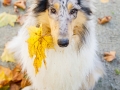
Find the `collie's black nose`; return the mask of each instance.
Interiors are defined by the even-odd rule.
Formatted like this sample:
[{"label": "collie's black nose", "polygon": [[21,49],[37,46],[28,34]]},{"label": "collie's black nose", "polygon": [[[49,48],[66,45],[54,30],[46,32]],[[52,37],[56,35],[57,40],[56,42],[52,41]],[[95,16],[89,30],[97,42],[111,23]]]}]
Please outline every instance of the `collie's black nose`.
[{"label": "collie's black nose", "polygon": [[61,47],[67,47],[69,43],[69,40],[67,39],[58,39],[58,45]]}]

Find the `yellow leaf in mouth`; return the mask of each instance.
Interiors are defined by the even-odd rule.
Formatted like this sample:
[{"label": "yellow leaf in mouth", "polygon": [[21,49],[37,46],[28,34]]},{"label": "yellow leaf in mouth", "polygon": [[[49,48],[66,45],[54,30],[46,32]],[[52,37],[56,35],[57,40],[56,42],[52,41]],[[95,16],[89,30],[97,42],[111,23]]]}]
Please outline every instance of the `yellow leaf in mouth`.
[{"label": "yellow leaf in mouth", "polygon": [[45,58],[46,58],[45,54],[45,50],[48,49],[53,49],[54,48],[52,36],[50,36],[50,33],[46,33],[45,35],[41,34],[43,33],[42,30],[42,25],[39,26],[41,27],[36,27],[32,26],[28,28],[29,36],[28,41],[27,39],[29,54],[32,59],[34,57],[35,58],[34,61],[33,65],[35,69],[35,71],[37,74],[39,70],[38,70],[41,66],[43,61],[46,67],[46,63]]}]

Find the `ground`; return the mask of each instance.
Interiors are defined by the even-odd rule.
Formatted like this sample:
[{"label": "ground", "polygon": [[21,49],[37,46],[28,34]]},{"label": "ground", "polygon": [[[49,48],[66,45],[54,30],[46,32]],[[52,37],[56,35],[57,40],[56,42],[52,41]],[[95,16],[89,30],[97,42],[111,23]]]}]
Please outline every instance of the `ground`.
[{"label": "ground", "polygon": [[[100,0],[96,0],[95,4],[96,8],[96,14],[95,12],[96,18],[97,21],[97,18],[107,16],[112,16],[112,20],[108,23],[104,25],[100,25],[96,23],[97,24],[96,27],[97,36],[99,44],[99,50],[101,59],[105,67],[106,71],[106,76],[99,80],[98,85],[97,83],[94,89],[95,90],[120,90],[120,75],[116,75],[115,70],[115,69],[119,69],[120,71],[120,24],[120,5],[120,0],[110,0],[110,2],[105,4],[101,3]],[[4,47],[4,46],[8,41],[12,39],[13,36],[17,35],[17,33],[20,27],[21,27],[20,25],[16,25],[15,27],[8,26],[0,28],[0,55],[2,54]],[[106,62],[103,58],[103,53],[107,51],[116,51],[116,59],[112,62]],[[1,1],[1,0],[0,1],[0,13],[5,12],[5,11],[14,14],[13,7],[11,6],[7,7],[3,7]],[[4,63],[0,61],[0,65],[2,65],[7,67],[11,67],[14,65],[10,63]],[[32,0],[28,0],[28,7]],[[21,13],[25,12],[21,10]],[[13,0],[11,1],[15,1],[17,0]]]}]

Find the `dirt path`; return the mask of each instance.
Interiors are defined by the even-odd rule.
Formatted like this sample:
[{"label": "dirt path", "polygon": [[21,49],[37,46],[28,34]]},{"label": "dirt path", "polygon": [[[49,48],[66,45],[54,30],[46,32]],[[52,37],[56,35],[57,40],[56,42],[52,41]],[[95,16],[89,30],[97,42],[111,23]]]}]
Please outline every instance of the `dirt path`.
[{"label": "dirt path", "polygon": [[[102,58],[102,54],[107,51],[115,50],[117,53],[117,58],[113,62],[109,63],[102,60],[106,68],[106,72],[107,74],[103,79],[99,80],[99,82],[96,86],[94,90],[120,90],[120,75],[116,75],[114,70],[116,69],[120,69],[120,24],[119,26],[120,22],[120,0],[110,0],[110,2],[106,4],[101,4],[99,0],[96,0],[95,6],[97,7],[97,10],[96,14],[97,18],[99,17],[103,17],[107,15],[113,16],[111,22],[107,24],[102,26],[102,25],[97,24],[96,29],[99,43],[100,53],[101,58]],[[20,27],[21,26],[17,25],[14,27],[8,26],[1,28],[0,29],[0,56],[2,52],[3,52],[4,46],[12,37],[16,35]],[[3,7],[0,0],[0,13],[5,11],[14,14],[12,6],[7,7]],[[0,65],[5,65],[3,66],[9,67],[14,66],[10,63],[4,63],[0,61]],[[32,0],[28,0],[28,5],[30,4]],[[21,11],[21,13],[24,13],[24,11]],[[11,1],[15,1],[17,0],[13,0]]]}]

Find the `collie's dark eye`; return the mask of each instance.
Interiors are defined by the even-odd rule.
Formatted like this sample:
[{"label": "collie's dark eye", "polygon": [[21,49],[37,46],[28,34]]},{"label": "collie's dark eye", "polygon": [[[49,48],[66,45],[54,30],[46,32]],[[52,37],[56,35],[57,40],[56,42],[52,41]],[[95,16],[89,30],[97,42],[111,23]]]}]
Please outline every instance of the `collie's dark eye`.
[{"label": "collie's dark eye", "polygon": [[51,13],[56,14],[56,10],[53,8],[51,8]]},{"label": "collie's dark eye", "polygon": [[70,14],[74,14],[78,12],[78,10],[76,9],[72,9],[70,12]]}]

